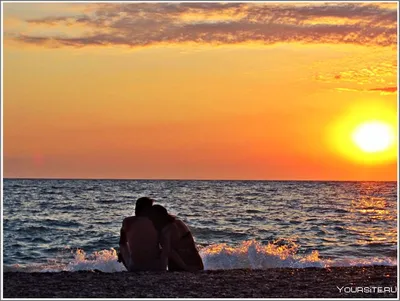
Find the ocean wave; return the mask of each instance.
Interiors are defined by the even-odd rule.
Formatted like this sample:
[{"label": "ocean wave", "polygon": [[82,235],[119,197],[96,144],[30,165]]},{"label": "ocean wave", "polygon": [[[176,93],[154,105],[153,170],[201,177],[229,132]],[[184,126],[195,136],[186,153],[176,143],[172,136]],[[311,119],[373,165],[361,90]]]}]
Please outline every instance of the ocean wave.
[{"label": "ocean wave", "polygon": [[[231,246],[227,244],[215,244],[203,247],[199,251],[204,263],[205,270],[248,269],[291,268],[303,268],[314,267],[321,268],[355,266],[367,266],[378,265],[397,266],[397,259],[392,257],[343,258],[331,259],[321,257],[318,251],[314,250],[307,254],[298,254],[299,245],[289,240],[281,240],[265,244],[254,240],[244,241],[238,246]],[[125,267],[117,261],[117,253],[115,249],[111,249],[94,252],[90,254],[86,254],[84,250],[78,249],[73,252],[73,259],[68,261],[57,259],[50,260],[46,263],[22,265],[17,264],[11,265],[4,265],[4,272],[56,272],[67,271],[71,272],[80,271],[88,271],[97,270],[110,273],[126,271]]]}]

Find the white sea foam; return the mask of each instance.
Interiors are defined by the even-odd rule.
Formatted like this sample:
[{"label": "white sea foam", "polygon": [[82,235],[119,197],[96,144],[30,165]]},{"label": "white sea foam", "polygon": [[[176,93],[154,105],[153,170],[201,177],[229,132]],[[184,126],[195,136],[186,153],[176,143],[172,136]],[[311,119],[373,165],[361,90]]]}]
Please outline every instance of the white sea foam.
[{"label": "white sea foam", "polygon": [[96,269],[105,272],[116,272],[127,271],[123,264],[117,261],[117,253],[115,249],[111,249],[109,250],[102,250],[94,253],[88,256],[83,250],[77,250],[75,256],[74,260],[69,263],[66,268],[67,271],[94,270]]},{"label": "white sea foam", "polygon": [[[317,251],[313,251],[308,254],[299,254],[298,251],[299,246],[293,243],[283,245],[277,242],[264,245],[256,241],[252,240],[243,242],[238,246],[230,246],[226,244],[216,244],[204,247],[199,251],[204,263],[205,270],[228,269],[257,269],[280,268],[298,268],[317,267],[319,268],[341,266],[341,267],[352,266],[367,266],[378,265],[397,266],[397,258],[385,257],[379,258],[375,257],[363,258],[322,259]],[[38,272],[48,272],[98,270],[111,273],[116,272],[126,271],[125,267],[117,261],[117,253],[115,249],[103,250],[91,254],[87,254],[82,250],[79,249],[75,251],[73,259],[67,263],[63,263],[54,261],[44,264],[14,265],[5,265],[5,271]]]},{"label": "white sea foam", "polygon": [[223,269],[235,269],[242,268],[259,269],[274,268],[293,267],[297,268],[314,267],[325,267],[326,265],[319,257],[318,251],[314,251],[307,255],[297,255],[298,246],[294,243],[286,245],[281,245],[278,243],[271,243],[264,245],[256,241],[244,241],[241,245],[234,247],[224,244],[218,244],[209,246],[204,248],[200,251],[206,270]]}]

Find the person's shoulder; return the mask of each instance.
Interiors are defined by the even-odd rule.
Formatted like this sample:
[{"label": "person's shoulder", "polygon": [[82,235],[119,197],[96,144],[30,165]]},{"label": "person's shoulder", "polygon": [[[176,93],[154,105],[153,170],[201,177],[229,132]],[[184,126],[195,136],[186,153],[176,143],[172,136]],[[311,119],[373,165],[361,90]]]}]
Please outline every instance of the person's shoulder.
[{"label": "person's shoulder", "polygon": [[181,220],[180,219],[176,219],[174,223],[176,227],[177,228],[184,232],[190,231],[189,227]]},{"label": "person's shoulder", "polygon": [[124,225],[128,225],[133,223],[137,221],[139,217],[135,216],[130,216],[125,218],[124,217],[122,224]]},{"label": "person's shoulder", "polygon": [[126,222],[135,220],[139,217],[136,216],[129,216],[127,217],[126,217],[122,220],[125,221],[123,222],[128,221]]},{"label": "person's shoulder", "polygon": [[142,216],[129,216],[131,217],[127,217],[123,220],[123,224],[134,224],[132,223],[138,224],[136,223],[144,224],[148,223],[152,224],[152,222],[148,217]]},{"label": "person's shoulder", "polygon": [[179,227],[187,227],[187,225],[181,220],[177,218],[175,218],[174,224]]},{"label": "person's shoulder", "polygon": [[175,218],[174,223],[178,225],[183,224],[184,224],[182,220],[181,220],[176,217]]}]

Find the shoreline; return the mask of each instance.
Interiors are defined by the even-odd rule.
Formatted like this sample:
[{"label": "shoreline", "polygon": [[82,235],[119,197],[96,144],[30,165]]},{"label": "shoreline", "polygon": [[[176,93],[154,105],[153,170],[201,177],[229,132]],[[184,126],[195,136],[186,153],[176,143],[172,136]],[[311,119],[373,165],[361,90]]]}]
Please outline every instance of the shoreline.
[{"label": "shoreline", "polygon": [[55,272],[41,273],[9,272],[3,273],[3,298],[10,298],[397,298],[397,266],[370,266],[366,267],[297,268],[279,268],[259,270],[240,269],[234,270],[211,270],[193,273],[185,272],[124,272],[106,273],[99,271]]}]

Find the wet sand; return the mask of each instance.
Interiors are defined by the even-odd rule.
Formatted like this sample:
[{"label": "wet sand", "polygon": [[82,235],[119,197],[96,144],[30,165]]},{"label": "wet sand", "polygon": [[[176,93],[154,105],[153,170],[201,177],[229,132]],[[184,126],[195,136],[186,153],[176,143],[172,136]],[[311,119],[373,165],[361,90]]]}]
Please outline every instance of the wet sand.
[{"label": "wet sand", "polygon": [[[294,269],[288,268],[260,270],[230,270],[206,271],[194,273],[176,272],[105,273],[98,271],[64,272],[54,273],[36,273],[8,272],[4,273],[4,298],[154,298],[300,298],[397,298],[397,267],[374,266],[376,267],[352,267],[323,269],[317,268]],[[363,292],[354,293],[357,287],[362,287]],[[383,291],[385,287],[392,292],[378,293],[379,290]],[[342,288],[341,293],[337,287]]]}]

